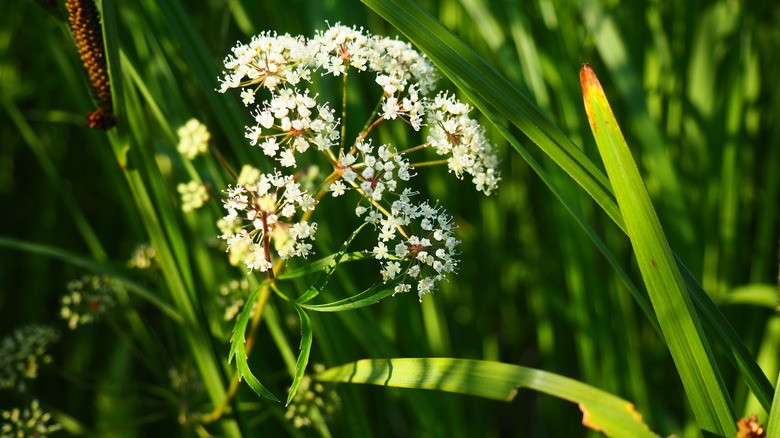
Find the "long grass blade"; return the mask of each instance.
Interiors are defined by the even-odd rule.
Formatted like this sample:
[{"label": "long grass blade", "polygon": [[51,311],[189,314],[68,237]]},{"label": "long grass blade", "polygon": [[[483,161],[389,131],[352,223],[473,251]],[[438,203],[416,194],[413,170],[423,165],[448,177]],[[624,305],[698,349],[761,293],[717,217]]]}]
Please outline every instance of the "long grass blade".
[{"label": "long grass blade", "polygon": [[446,358],[396,358],[386,359],[362,360],[328,369],[316,375],[316,379],[322,381],[371,384],[392,387],[424,389],[467,394],[502,401],[512,401],[521,387],[555,396],[578,404],[583,414],[583,425],[613,437],[656,437],[641,420],[641,416],[634,409],[631,403],[604,391],[566,377],[543,371],[499,362]]},{"label": "long grass blade", "polygon": [[734,412],[692,301],[687,291],[638,170],[599,82],[590,66],[585,65],[580,73],[586,112],[608,174],[611,180],[642,275],[664,336],[685,388],[690,403],[702,429],[707,432],[730,437],[736,432]]}]

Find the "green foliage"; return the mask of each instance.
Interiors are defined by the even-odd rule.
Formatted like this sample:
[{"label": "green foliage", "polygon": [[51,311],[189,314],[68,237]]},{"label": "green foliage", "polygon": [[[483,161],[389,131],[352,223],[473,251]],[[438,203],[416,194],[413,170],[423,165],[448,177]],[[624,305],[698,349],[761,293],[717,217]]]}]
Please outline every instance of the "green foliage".
[{"label": "green foliage", "polygon": [[[780,200],[780,88],[777,84],[780,6],[767,2],[659,2],[452,0],[415,2],[403,0],[248,2],[140,2],[99,2],[118,126],[105,133],[84,128],[85,112],[96,109],[84,71],[66,25],[49,2],[18,2],[6,7],[0,19],[0,194],[7,211],[0,220],[0,342],[24,325],[49,324],[61,334],[22,392],[0,389],[0,411],[36,406],[71,434],[142,436],[216,435],[431,436],[596,436],[587,426],[612,436],[734,434],[736,419],[754,413],[777,436],[780,416],[774,384],[780,372],[780,319],[776,312]],[[372,225],[360,227],[350,200],[316,213],[318,222],[331,224],[314,242],[315,256],[278,265],[274,279],[232,266],[217,239],[223,192],[245,163],[267,171],[274,165],[243,137],[251,118],[237,95],[216,93],[223,58],[234,44],[266,29],[310,36],[328,24],[362,25],[376,35],[401,35],[430,57],[444,75],[439,84],[475,106],[491,140],[499,144],[502,176],[497,192],[486,198],[442,168],[417,167],[420,192],[454,215],[461,259],[457,272],[420,302],[411,294],[393,294],[397,281],[381,282],[374,254],[364,251]],[[97,322],[70,331],[59,312],[68,281],[94,274],[109,276],[126,290]],[[577,74],[583,62],[593,66],[616,117],[592,134]],[[211,131],[211,152],[190,162],[177,153],[178,129],[195,117]],[[347,89],[347,130],[356,132],[367,120],[350,114],[371,111],[375,103],[369,82],[351,81]],[[213,200],[197,212],[183,214],[176,184],[192,180],[204,183]],[[421,144],[426,138],[389,129],[377,133],[376,143]],[[150,243],[155,252],[144,269],[126,266],[135,247]],[[596,144],[619,124],[622,132],[610,157]],[[220,296],[221,285],[246,277],[246,286]],[[322,86],[321,96],[340,103],[340,95]],[[590,416],[583,427],[581,414],[570,402],[581,403]]]},{"label": "green foliage", "polygon": [[504,363],[448,358],[432,358],[428,359],[386,359],[364,360],[332,368],[317,375],[318,380],[354,383],[365,383],[390,387],[417,388],[466,394],[504,401],[512,401],[517,395],[518,389],[525,388],[549,394],[562,399],[577,403],[583,414],[583,424],[611,436],[654,437],[659,436],[650,432],[630,403],[613,395],[565,377],[542,371]]}]

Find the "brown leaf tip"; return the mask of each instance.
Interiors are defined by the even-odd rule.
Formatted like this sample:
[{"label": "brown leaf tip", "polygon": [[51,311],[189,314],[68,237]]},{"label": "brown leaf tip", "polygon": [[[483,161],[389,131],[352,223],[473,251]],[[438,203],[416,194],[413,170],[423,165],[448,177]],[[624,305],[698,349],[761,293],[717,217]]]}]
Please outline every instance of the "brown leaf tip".
[{"label": "brown leaf tip", "polygon": [[737,438],[766,438],[766,429],[758,423],[757,416],[754,414],[749,417],[740,419],[737,423],[738,429]]},{"label": "brown leaf tip", "polygon": [[581,69],[580,74],[580,79],[583,95],[583,97],[587,95],[590,87],[595,86],[601,87],[600,86],[599,82],[594,72],[589,64],[584,63]]}]

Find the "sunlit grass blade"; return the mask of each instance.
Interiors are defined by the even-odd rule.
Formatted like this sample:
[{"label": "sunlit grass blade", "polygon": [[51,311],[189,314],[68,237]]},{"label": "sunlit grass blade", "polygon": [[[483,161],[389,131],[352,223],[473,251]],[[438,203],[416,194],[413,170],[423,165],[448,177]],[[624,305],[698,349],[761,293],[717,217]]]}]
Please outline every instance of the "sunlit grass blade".
[{"label": "sunlit grass blade", "polygon": [[545,393],[578,404],[583,413],[583,425],[613,437],[656,437],[641,420],[641,415],[636,412],[631,403],[604,391],[566,377],[543,371],[499,362],[446,358],[397,358],[363,360],[331,368],[314,376],[317,380],[335,382],[362,383],[393,387],[425,389],[472,395],[502,401],[513,401],[518,388],[525,388]]},{"label": "sunlit grass blade", "polygon": [[[198,304],[192,274],[187,256],[187,245],[176,220],[165,182],[158,168],[146,136],[148,128],[143,110],[131,85],[123,81],[118,14],[117,5],[111,2],[101,3],[102,21],[111,88],[118,127],[109,132],[109,138],[117,160],[132,194],[139,215],[151,243],[158,255],[164,281],[174,304],[184,320],[182,334],[189,348],[211,402],[216,406],[224,402],[227,396],[220,363],[217,358],[205,324],[195,305]],[[240,436],[238,425],[232,418],[219,422],[225,436]],[[127,166],[131,159],[132,167]]]},{"label": "sunlit grass blade", "polygon": [[715,302],[718,306],[735,305],[746,305],[766,308],[776,310],[778,303],[778,295],[777,286],[765,284],[751,284],[734,288],[724,294],[717,296]]},{"label": "sunlit grass blade", "polygon": [[683,263],[675,256],[676,264],[682,275],[686,286],[703,322],[712,338],[720,341],[718,346],[726,352],[734,365],[739,371],[763,408],[768,411],[774,393],[774,389],[763,371],[736,331]]},{"label": "sunlit grass blade", "polygon": [[[492,108],[483,108],[483,113],[494,125],[529,165],[577,223],[581,227],[588,237],[613,268],[628,289],[635,300],[655,329],[659,330],[654,312],[646,296],[636,286],[604,243],[602,239],[576,208],[573,203],[558,186],[552,178],[529,152],[524,148],[520,142],[499,119]],[[465,93],[471,97],[470,93]]]},{"label": "sunlit grass blade", "polygon": [[280,401],[273,394],[262,385],[249,368],[245,342],[245,336],[248,323],[251,317],[255,302],[258,298],[261,289],[257,289],[248,297],[241,313],[236,323],[231,339],[231,345],[228,360],[229,364],[235,357],[239,379],[243,378],[254,392],[259,395],[273,401]]},{"label": "sunlit grass blade", "polygon": [[650,117],[643,95],[644,90],[641,77],[625,40],[619,32],[614,19],[604,12],[603,2],[596,0],[579,2],[584,22],[593,36],[601,58],[613,75],[616,86],[623,96],[639,96],[634,98],[624,99],[629,111],[627,119],[633,123],[636,130],[643,133],[638,137],[643,147],[643,158],[647,164],[648,173],[653,172],[648,177],[654,179],[660,187],[660,198],[670,211],[670,216],[675,218],[674,223],[666,225],[672,230],[671,236],[677,237],[683,245],[683,251],[693,243],[694,232],[691,218],[684,201],[679,178],[672,163],[672,159],[665,147],[666,143],[659,128]]},{"label": "sunlit grass blade", "polygon": [[302,307],[294,305],[296,312],[298,313],[301,325],[301,335],[300,350],[296,365],[294,378],[288,394],[286,405],[290,404],[296,394],[304,375],[309,360],[313,338],[313,330],[311,320]]},{"label": "sunlit grass blade", "polygon": [[736,430],[733,408],[709,347],[702,327],[650,200],[641,177],[598,80],[590,67],[586,64],[580,73],[586,112],[597,144],[615,193],[636,258],[662,331],[699,424],[704,431],[724,436],[732,436]]},{"label": "sunlit grass blade", "polygon": [[[770,413],[766,428],[766,437],[776,436],[780,436],[780,391],[776,390],[770,411]],[[777,381],[780,385],[780,376]]]}]

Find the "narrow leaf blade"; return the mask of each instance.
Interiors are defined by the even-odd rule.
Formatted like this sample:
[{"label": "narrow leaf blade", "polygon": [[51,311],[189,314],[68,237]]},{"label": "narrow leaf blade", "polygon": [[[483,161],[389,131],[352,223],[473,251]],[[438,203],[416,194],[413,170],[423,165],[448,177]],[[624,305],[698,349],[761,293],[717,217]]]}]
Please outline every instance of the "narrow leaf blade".
[{"label": "narrow leaf blade", "polygon": [[365,227],[367,223],[364,223],[356,229],[344,243],[340,249],[325,267],[322,273],[316,282],[301,296],[294,301],[297,303],[305,303],[318,295],[327,285],[331,277],[340,263],[351,243],[361,230]]},{"label": "narrow leaf blade", "polygon": [[733,436],[736,431],[733,410],[694,307],[641,177],[599,82],[591,68],[585,64],[580,74],[586,113],[624,220],[626,231],[632,244],[641,273],[663,334],[681,378],[689,400],[701,428],[705,431],[725,436]]},{"label": "narrow leaf blade", "polygon": [[245,347],[245,335],[255,302],[259,296],[260,290],[259,288],[249,296],[243,309],[236,323],[231,339],[231,347],[229,353],[228,364],[235,358],[239,379],[243,378],[252,389],[259,395],[273,401],[280,401],[272,393],[265,388],[253,374],[248,365],[248,359]]},{"label": "narrow leaf blade", "polygon": [[297,360],[294,378],[287,399],[286,405],[289,405],[297,392],[303,378],[309,360],[313,338],[313,329],[311,320],[304,309],[297,305],[294,305],[295,309],[299,316],[301,324],[301,337],[300,352]]},{"label": "narrow leaf blade", "polygon": [[353,310],[358,308],[365,307],[375,304],[394,293],[394,288],[398,281],[394,281],[386,283],[380,283],[373,286],[360,293],[344,299],[329,303],[316,305],[302,304],[301,307],[311,310],[321,312],[336,312],[349,310]]},{"label": "narrow leaf blade", "polygon": [[641,416],[634,409],[631,403],[609,393],[572,379],[544,371],[500,362],[446,358],[395,358],[387,359],[362,360],[328,369],[314,377],[321,381],[371,384],[392,387],[426,389],[472,395],[502,401],[513,401],[518,388],[526,388],[548,394],[578,404],[583,413],[583,425],[611,436],[622,437],[656,437],[641,420]]}]

